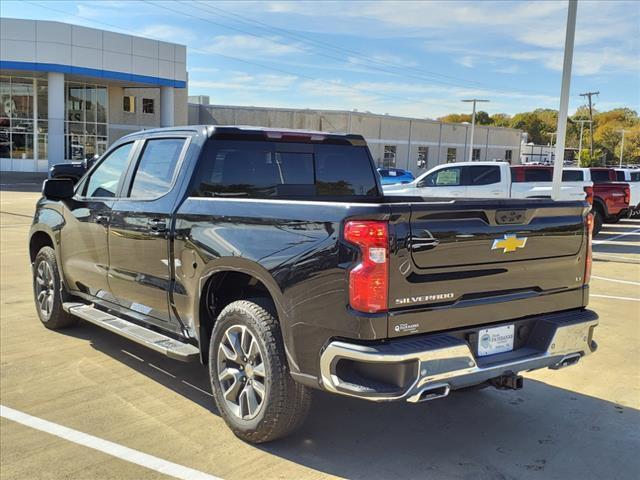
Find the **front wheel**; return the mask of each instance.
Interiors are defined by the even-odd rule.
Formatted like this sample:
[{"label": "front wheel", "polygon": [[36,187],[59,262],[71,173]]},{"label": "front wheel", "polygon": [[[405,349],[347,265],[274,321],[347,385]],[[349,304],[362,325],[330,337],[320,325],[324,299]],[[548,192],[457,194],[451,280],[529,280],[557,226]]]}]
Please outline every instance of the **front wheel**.
[{"label": "front wheel", "polygon": [[294,381],[290,375],[278,322],[268,303],[260,299],[255,301],[242,300],[233,302],[225,307],[216,320],[210,341],[209,358],[209,371],[215,402],[225,422],[239,438],[252,443],[262,443],[286,436],[302,424],[309,410],[311,393],[308,388]]},{"label": "front wheel", "polygon": [[77,318],[64,311],[62,307],[62,287],[60,275],[54,250],[50,247],[43,247],[36,256],[33,267],[33,286],[35,303],[38,316],[45,327],[55,330],[72,326],[77,323]]}]

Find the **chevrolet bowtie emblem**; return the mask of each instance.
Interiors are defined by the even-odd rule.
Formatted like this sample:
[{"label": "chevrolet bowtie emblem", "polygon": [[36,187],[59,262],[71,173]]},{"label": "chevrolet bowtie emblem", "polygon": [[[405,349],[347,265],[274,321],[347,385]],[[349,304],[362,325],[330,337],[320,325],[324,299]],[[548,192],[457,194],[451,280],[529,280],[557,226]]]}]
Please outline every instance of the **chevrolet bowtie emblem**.
[{"label": "chevrolet bowtie emblem", "polygon": [[527,242],[527,238],[519,238],[515,235],[504,235],[503,239],[495,239],[492,246],[492,250],[503,249],[503,253],[507,253],[514,252],[519,248],[524,248]]}]

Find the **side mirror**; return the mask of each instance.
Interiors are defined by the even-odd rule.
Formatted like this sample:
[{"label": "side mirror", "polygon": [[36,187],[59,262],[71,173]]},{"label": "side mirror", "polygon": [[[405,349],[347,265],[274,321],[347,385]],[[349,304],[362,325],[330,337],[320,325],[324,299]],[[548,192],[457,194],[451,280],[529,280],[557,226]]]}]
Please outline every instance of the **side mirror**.
[{"label": "side mirror", "polygon": [[84,159],[83,161],[83,165],[86,172],[96,161],[99,157],[100,156],[96,154],[90,159]]},{"label": "side mirror", "polygon": [[74,195],[74,183],[71,179],[63,178],[52,178],[44,181],[42,193],[45,198],[52,200],[62,200],[72,198]]}]

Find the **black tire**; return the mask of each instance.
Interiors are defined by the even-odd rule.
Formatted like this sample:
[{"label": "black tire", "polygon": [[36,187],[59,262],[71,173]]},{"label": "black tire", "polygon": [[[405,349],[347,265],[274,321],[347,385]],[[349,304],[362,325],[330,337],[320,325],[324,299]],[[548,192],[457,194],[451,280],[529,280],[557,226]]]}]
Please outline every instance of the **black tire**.
[{"label": "black tire", "polygon": [[62,285],[55,253],[51,247],[46,246],[41,249],[36,256],[33,267],[33,286],[36,309],[39,318],[45,327],[54,330],[65,328],[73,326],[78,322],[77,318],[63,310]]},{"label": "black tire", "polygon": [[[302,425],[309,411],[311,400],[311,392],[309,388],[294,381],[290,375],[279,324],[273,308],[266,299],[237,300],[225,307],[216,320],[211,336],[209,354],[209,370],[214,398],[219,411],[225,422],[237,437],[252,443],[264,443],[286,436]],[[260,405],[251,412],[247,398],[251,394],[244,391],[249,389],[255,401],[262,390]],[[257,341],[258,352],[251,355],[252,345],[241,346],[253,340]],[[230,358],[230,353],[236,353],[237,362]],[[225,391],[229,392],[230,401],[225,396]],[[239,398],[237,403],[232,400],[235,395]],[[250,340],[245,341],[246,331]],[[258,361],[261,367],[258,374]],[[237,356],[238,351],[244,358]],[[243,407],[242,394],[245,398]],[[233,370],[233,375],[227,374]]]},{"label": "black tire", "polygon": [[594,236],[598,234],[601,230],[603,225],[604,220],[604,216],[603,213],[600,208],[594,208],[593,211],[594,219],[593,234]]}]

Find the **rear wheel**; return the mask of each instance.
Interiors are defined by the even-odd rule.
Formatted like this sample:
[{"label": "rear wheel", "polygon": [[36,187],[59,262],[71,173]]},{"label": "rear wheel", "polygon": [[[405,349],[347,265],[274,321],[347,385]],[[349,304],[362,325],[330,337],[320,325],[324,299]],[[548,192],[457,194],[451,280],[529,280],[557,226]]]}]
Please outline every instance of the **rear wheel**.
[{"label": "rear wheel", "polygon": [[54,250],[50,247],[46,246],[41,249],[36,256],[33,269],[33,284],[34,296],[37,313],[44,326],[50,329],[59,329],[73,326],[78,322],[77,318],[64,311],[62,307],[62,286],[56,258]]},{"label": "rear wheel", "polygon": [[224,420],[237,437],[249,442],[263,443],[288,435],[302,424],[310,407],[311,393],[308,388],[294,381],[289,372],[278,322],[267,302],[260,300],[240,300],[226,306],[216,320],[211,338],[209,354],[209,371],[215,402]]}]

